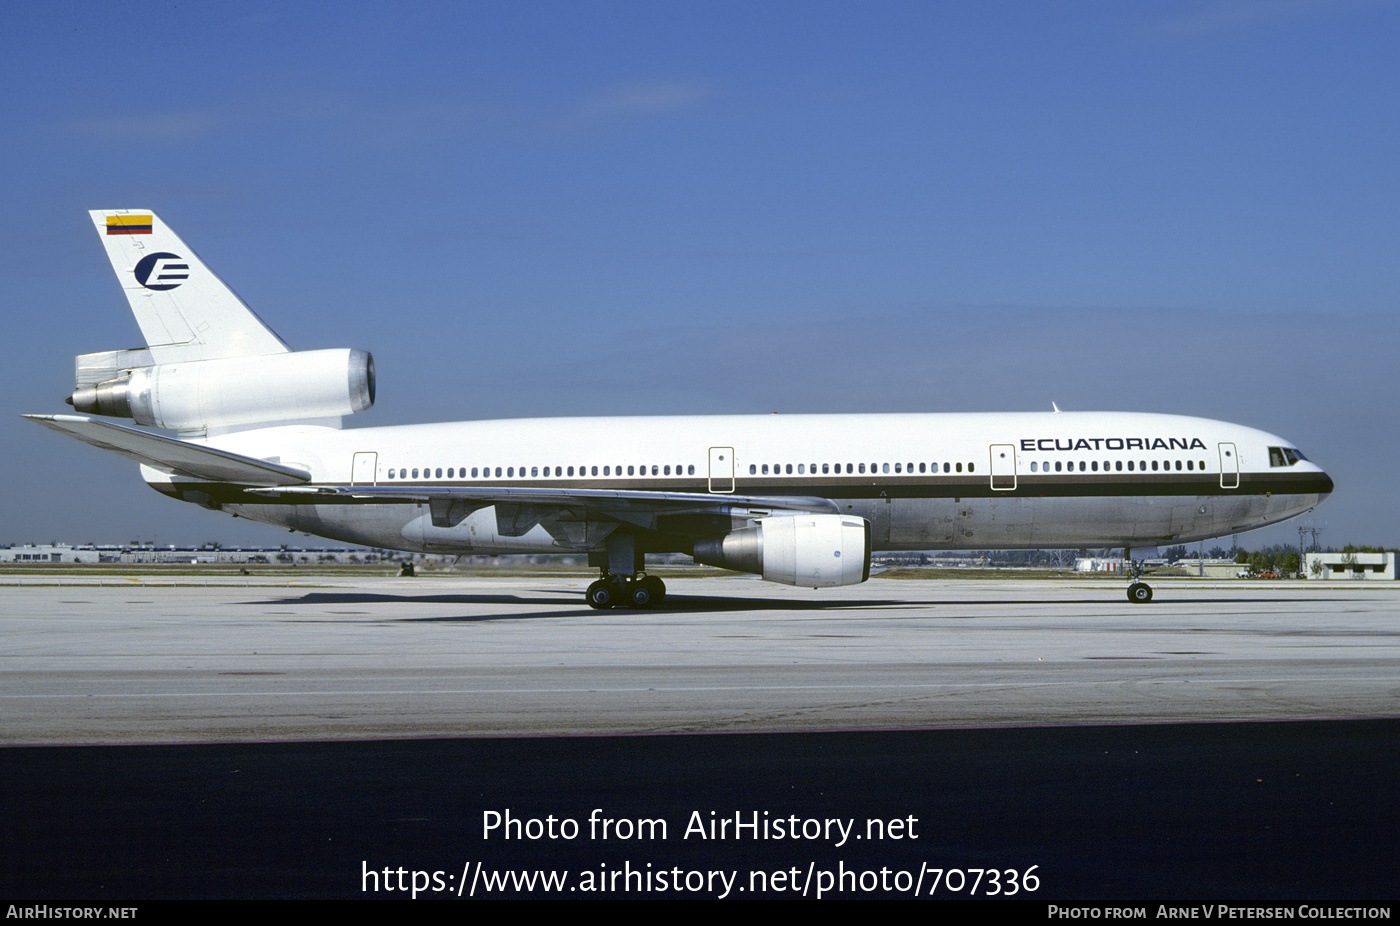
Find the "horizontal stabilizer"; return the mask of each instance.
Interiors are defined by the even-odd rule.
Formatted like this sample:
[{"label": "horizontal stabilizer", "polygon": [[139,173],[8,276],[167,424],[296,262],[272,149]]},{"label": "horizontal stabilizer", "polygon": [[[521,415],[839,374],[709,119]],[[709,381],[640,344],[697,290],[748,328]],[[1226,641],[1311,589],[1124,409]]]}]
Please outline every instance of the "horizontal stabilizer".
[{"label": "horizontal stabilizer", "polygon": [[263,487],[292,485],[309,482],[310,474],[302,470],[110,423],[73,415],[25,415],[26,418],[100,448],[120,454],[162,472],[206,481]]}]

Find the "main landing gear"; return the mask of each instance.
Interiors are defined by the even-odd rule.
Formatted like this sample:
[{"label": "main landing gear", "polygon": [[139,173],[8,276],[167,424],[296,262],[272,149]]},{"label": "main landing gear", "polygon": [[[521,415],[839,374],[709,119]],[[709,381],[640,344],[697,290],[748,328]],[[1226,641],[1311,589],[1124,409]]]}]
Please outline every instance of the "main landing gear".
[{"label": "main landing gear", "polygon": [[586,599],[591,608],[600,610],[623,606],[639,609],[658,606],[664,599],[666,592],[664,583],[657,577],[645,575],[642,551],[638,546],[633,534],[615,531],[607,537],[603,550],[590,553],[590,564],[601,568],[601,578],[590,585],[586,592]]},{"label": "main landing gear", "polygon": [[591,584],[586,591],[587,602],[593,609],[606,609],[623,606],[639,609],[657,606],[664,600],[666,592],[664,583],[658,577],[645,575],[627,576],[607,574]]}]

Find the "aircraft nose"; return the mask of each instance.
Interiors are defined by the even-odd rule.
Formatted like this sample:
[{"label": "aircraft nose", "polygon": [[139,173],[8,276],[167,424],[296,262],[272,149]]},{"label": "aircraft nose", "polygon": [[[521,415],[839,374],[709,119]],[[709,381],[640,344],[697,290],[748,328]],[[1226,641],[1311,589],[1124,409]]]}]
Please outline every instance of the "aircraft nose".
[{"label": "aircraft nose", "polygon": [[1320,472],[1320,494],[1325,495],[1330,495],[1334,488],[1334,484],[1329,475],[1324,472]]}]

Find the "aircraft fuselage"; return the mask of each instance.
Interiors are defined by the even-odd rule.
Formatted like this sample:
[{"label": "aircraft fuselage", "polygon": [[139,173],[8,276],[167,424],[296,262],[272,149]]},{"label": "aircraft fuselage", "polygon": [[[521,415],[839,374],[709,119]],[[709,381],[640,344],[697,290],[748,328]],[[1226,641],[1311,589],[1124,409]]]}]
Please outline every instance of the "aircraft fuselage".
[{"label": "aircraft fuselage", "polygon": [[[1282,438],[1250,428],[1207,419],[1153,414],[1066,412],[1062,413],[811,415],[528,419],[337,430],[294,426],[238,432],[208,441],[212,446],[305,469],[319,485],[397,487],[505,486],[546,490],[618,490],[705,494],[720,504],[729,496],[794,496],[828,500],[837,512],[866,519],[873,550],[996,549],[1176,544],[1246,531],[1283,520],[1316,506],[1332,489],[1331,480]],[[477,507],[449,524],[424,502],[303,504],[294,495],[251,504],[240,490],[144,470],[153,487],[177,497],[213,501],[231,513],[334,539],[413,552],[556,552],[594,548],[588,529],[552,532],[527,502]],[[723,532],[764,513],[762,506],[740,505],[722,523],[702,524],[680,512],[638,511],[632,525],[647,550],[688,552],[694,535]]]}]

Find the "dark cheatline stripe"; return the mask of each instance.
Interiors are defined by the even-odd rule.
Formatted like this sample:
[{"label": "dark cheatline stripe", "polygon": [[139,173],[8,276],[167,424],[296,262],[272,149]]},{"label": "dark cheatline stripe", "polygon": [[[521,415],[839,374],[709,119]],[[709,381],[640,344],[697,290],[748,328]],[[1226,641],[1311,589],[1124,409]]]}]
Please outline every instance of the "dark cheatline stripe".
[{"label": "dark cheatline stripe", "polygon": [[[829,480],[803,483],[740,478],[733,493],[710,493],[705,482],[667,480],[663,478],[582,479],[551,478],[485,480],[383,481],[378,485],[413,488],[437,485],[465,488],[512,487],[520,488],[658,491],[709,495],[720,503],[731,495],[768,496],[800,496],[834,499],[900,498],[911,499],[949,499],[1002,498],[1009,499],[1147,496],[1158,497],[1183,496],[1218,497],[1272,495],[1328,495],[1334,486],[1326,474],[1241,473],[1239,489],[1221,489],[1218,474],[1137,476],[1106,478],[1089,475],[1021,477],[1016,490],[991,490],[988,478],[982,475],[929,482],[909,481],[869,482]],[[305,504],[307,500],[289,496],[283,498],[259,500],[255,504]],[[226,500],[250,501],[237,489],[231,487],[219,496]],[[383,500],[336,499],[335,504],[374,504]]]}]

